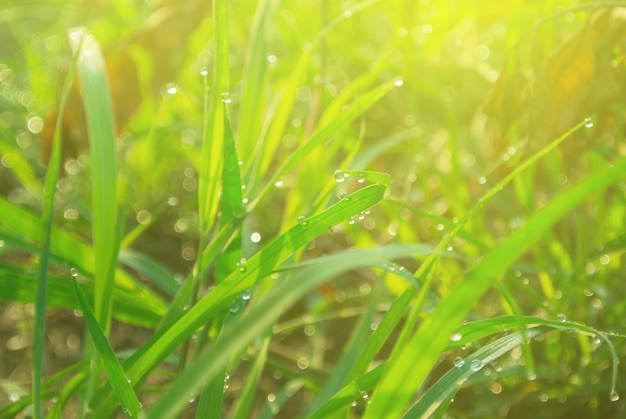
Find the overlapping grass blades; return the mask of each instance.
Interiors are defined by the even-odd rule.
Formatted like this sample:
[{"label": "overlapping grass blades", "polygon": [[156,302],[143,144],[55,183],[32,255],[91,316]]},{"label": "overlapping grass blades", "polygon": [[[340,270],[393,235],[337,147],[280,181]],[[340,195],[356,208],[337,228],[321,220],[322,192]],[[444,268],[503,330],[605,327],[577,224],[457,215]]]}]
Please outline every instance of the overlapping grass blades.
[{"label": "overlapping grass blades", "polygon": [[[130,365],[127,370],[128,377],[135,383],[141,380],[180,344],[213,317],[230,307],[236,297],[262,279],[268,276],[298,249],[336,225],[380,202],[384,197],[386,186],[378,184],[374,184],[365,187],[347,196],[329,208],[298,223],[285,233],[268,244],[241,266],[236,269],[210,292],[174,323],[162,331],[157,340],[151,342],[143,354]],[[224,354],[228,359],[231,354]]]},{"label": "overlapping grass blades", "polygon": [[378,417],[385,414],[400,415],[411,397],[417,390],[445,348],[452,334],[469,311],[484,293],[526,249],[534,243],[555,223],[589,196],[619,180],[626,174],[626,159],[620,159],[612,166],[602,170],[563,192],[543,208],[531,216],[525,225],[512,233],[486,256],[445,299],[441,301],[432,314],[422,323],[417,331],[390,360],[385,376],[375,391],[365,417]]},{"label": "overlapping grass blades", "polygon": [[148,418],[163,418],[175,416],[185,405],[187,400],[195,394],[201,386],[215,374],[228,362],[232,353],[238,353],[265,330],[276,322],[279,315],[318,285],[345,271],[359,267],[376,266],[384,266],[384,260],[427,254],[432,250],[425,246],[408,246],[396,245],[368,250],[361,250],[319,258],[316,263],[303,269],[288,280],[274,285],[262,299],[250,307],[237,322],[229,327],[210,348],[195,359],[193,364],[204,368],[194,368],[192,364],[183,374],[179,376],[155,406],[149,412]]}]

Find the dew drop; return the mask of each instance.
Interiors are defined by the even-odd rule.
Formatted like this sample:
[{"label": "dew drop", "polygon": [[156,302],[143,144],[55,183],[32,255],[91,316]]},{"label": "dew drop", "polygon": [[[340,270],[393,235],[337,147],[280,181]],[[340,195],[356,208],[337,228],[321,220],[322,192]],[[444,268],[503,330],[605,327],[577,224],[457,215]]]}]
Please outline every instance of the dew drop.
[{"label": "dew drop", "polygon": [[77,278],[78,276],[78,270],[75,268],[71,268],[70,271],[71,275],[73,278]]},{"label": "dew drop", "polygon": [[567,320],[567,318],[565,314],[561,313],[560,313],[558,314],[557,315],[557,320],[561,322],[566,322]]},{"label": "dew drop", "polygon": [[346,198],[348,195],[349,194],[345,191],[341,191],[339,194],[339,198],[342,199]]},{"label": "dew drop", "polygon": [[451,341],[456,342],[460,341],[462,338],[462,334],[457,332],[457,333],[452,334],[452,335],[450,339]]},{"label": "dew drop", "polygon": [[620,400],[620,396],[618,392],[614,390],[610,393],[609,397],[610,401],[615,402]]},{"label": "dew drop", "polygon": [[399,87],[403,86],[404,83],[402,78],[400,77],[395,77],[393,81],[394,86]]},{"label": "dew drop", "polygon": [[260,242],[262,237],[260,233],[256,232],[253,232],[250,237],[250,240],[254,243],[258,243]]},{"label": "dew drop", "polygon": [[241,272],[245,272],[246,270],[245,264],[247,259],[243,258],[237,263],[237,267],[240,273]]},{"label": "dew drop", "polygon": [[592,118],[585,118],[585,127],[588,128],[592,128],[594,125],[592,120],[590,119]]},{"label": "dew drop", "polygon": [[357,182],[360,183],[364,183],[365,181],[365,177],[363,173],[359,173],[358,177],[357,178]]},{"label": "dew drop", "polygon": [[305,216],[302,215],[298,217],[298,223],[304,226],[306,226],[308,223]]},{"label": "dew drop", "polygon": [[352,225],[356,223],[356,219],[354,217],[350,217],[349,222],[348,220],[349,224],[351,224]]},{"label": "dew drop", "polygon": [[166,92],[171,95],[175,94],[177,92],[177,88],[175,84],[171,83],[168,83],[166,86]]},{"label": "dew drop", "polygon": [[455,367],[459,368],[465,365],[465,360],[461,357],[456,357],[453,362]]},{"label": "dew drop", "polygon": [[370,398],[367,392],[363,391],[360,391],[361,397],[366,404],[369,404],[370,402]]},{"label": "dew drop", "polygon": [[206,70],[201,70],[200,75],[204,77],[206,77],[208,75],[208,71]]},{"label": "dew drop", "polygon": [[284,185],[283,181],[281,180],[279,180],[274,183],[274,186],[278,188],[282,188]]},{"label": "dew drop", "polygon": [[221,94],[221,99],[223,103],[227,104],[231,103],[232,100],[230,94],[226,92],[225,92]]},{"label": "dew drop", "polygon": [[334,174],[334,178],[337,183],[341,183],[344,182],[345,178],[349,176],[341,170],[337,170]]},{"label": "dew drop", "polygon": [[475,359],[471,361],[470,366],[470,370],[474,372],[476,372],[480,370],[483,366],[483,362],[479,359]]}]

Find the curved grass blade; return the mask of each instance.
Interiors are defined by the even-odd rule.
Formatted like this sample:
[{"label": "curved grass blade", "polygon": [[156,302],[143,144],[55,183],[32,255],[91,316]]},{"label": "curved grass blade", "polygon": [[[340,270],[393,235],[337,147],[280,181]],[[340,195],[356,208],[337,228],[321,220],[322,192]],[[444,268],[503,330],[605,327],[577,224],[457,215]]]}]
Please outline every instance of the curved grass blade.
[{"label": "curved grass blade", "polygon": [[137,417],[142,411],[142,406],[133,389],[130,379],[128,379],[107,338],[104,331],[100,326],[90,306],[86,296],[75,279],[74,282],[75,291],[79,302],[81,306],[89,334],[93,341],[109,381],[126,416],[130,418]]},{"label": "curved grass blade", "polygon": [[129,249],[123,249],[119,256],[119,261],[125,265],[144,275],[157,287],[166,293],[170,296],[174,296],[180,287],[180,284],[175,280],[173,275],[162,266],[148,256],[140,252]]},{"label": "curved grass blade", "polygon": [[219,339],[207,350],[200,354],[175,381],[148,413],[148,418],[158,418],[175,417],[187,403],[188,398],[197,393],[202,386],[216,375],[230,360],[231,354],[239,352],[266,329],[275,323],[282,312],[294,304],[316,286],[344,272],[359,267],[378,266],[387,259],[413,256],[418,252],[424,252],[426,248],[419,246],[410,246],[392,245],[375,249],[348,252],[319,258],[317,265],[305,268],[286,281],[278,283],[259,301],[242,315],[237,323],[233,323],[221,334]]},{"label": "curved grass blade", "polygon": [[[34,321],[32,381],[33,405],[33,413],[35,418],[42,418],[41,405],[41,384],[43,380],[43,362],[45,339],[45,320],[48,292],[48,268],[50,256],[53,225],[54,199],[61,166],[61,120],[74,76],[76,69],[76,58],[64,83],[53,139],[52,151],[44,185],[44,194],[42,204],[41,246],[39,256],[37,282],[35,288],[35,312]],[[16,224],[21,225],[21,221]],[[82,39],[78,41],[82,43]]]},{"label": "curved grass blade", "polygon": [[552,330],[573,331],[591,336],[600,336],[607,342],[612,354],[613,371],[611,391],[611,395],[616,394],[617,372],[616,367],[618,360],[614,346],[605,334],[588,326],[572,322],[551,321],[536,317],[516,316],[505,316],[502,317],[469,323],[458,328],[461,339],[454,342],[452,346],[458,346],[510,329],[519,328],[520,324],[524,326],[525,331],[510,334],[487,345],[465,359],[462,366],[450,370],[431,387],[425,393],[406,413],[403,417],[408,418],[415,418],[430,417],[441,406],[449,400],[467,378],[485,365],[492,362],[505,353],[528,340]]},{"label": "curved grass blade", "polygon": [[559,220],[590,195],[622,178],[626,173],[626,159],[619,159],[611,166],[599,172],[560,194],[543,208],[531,216],[526,224],[512,233],[487,255],[447,297],[442,301],[408,341],[406,346],[391,359],[385,376],[376,390],[365,416],[372,418],[384,415],[399,416],[414,393],[422,383],[446,346],[452,333],[473,306],[487,290],[495,279],[500,275],[531,245],[535,242]]},{"label": "curved grass blade", "polygon": [[94,37],[83,28],[70,30],[69,38],[75,55],[78,55],[78,73],[81,84],[89,136],[92,171],[92,229],[95,260],[95,293],[94,308],[98,321],[107,333],[109,328],[111,300],[115,268],[117,257],[116,217],[117,213],[116,184],[115,140],[113,114],[104,60],[98,44]]},{"label": "curved grass blade", "polygon": [[[416,419],[430,417],[436,413],[439,408],[451,398],[465,381],[472,375],[481,370],[483,366],[494,361],[514,348],[520,345],[527,338],[521,333],[513,333],[488,344],[469,356],[465,358],[463,364],[458,367],[454,367],[450,370],[429,389],[402,417],[409,419]],[[526,334],[530,339],[550,331],[548,327],[539,327],[528,330]]]}]

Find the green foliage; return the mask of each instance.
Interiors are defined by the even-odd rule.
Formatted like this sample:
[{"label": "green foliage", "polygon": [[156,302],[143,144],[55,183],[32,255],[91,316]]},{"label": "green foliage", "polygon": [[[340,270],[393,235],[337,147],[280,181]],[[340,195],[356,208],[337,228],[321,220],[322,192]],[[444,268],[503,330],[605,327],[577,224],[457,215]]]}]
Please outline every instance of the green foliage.
[{"label": "green foliage", "polygon": [[539,417],[622,417],[626,408],[620,358],[625,355],[626,289],[623,284],[626,249],[626,153],[623,145],[626,77],[626,7],[615,2],[534,2],[402,1],[326,2],[282,0],[242,1],[66,2],[37,0],[0,6],[0,140],[0,336],[7,337],[0,350],[0,417],[11,417],[275,417],[526,417],[530,408]]}]

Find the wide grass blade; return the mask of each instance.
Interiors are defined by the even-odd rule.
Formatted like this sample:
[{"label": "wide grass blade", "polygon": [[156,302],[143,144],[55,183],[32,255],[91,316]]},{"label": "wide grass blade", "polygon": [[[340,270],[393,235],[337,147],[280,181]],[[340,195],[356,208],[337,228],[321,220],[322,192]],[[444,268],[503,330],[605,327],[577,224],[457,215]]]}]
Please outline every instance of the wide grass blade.
[{"label": "wide grass blade", "polygon": [[76,294],[81,306],[89,334],[93,341],[109,381],[126,416],[130,418],[137,417],[142,411],[142,406],[133,389],[131,382],[126,375],[123,368],[119,362],[103,330],[100,326],[90,306],[86,296],[78,284],[78,281],[73,280]]},{"label": "wide grass blade", "polygon": [[116,223],[117,213],[115,140],[113,114],[104,60],[98,44],[94,37],[84,29],[74,29],[69,35],[74,54],[78,55],[78,72],[81,83],[90,143],[92,202],[92,229],[95,260],[95,295],[94,308],[98,321],[108,334],[113,285],[118,245]]},{"label": "wide grass blade", "polygon": [[445,348],[452,334],[469,311],[499,276],[529,247],[550,229],[552,225],[592,194],[617,181],[626,174],[626,159],[619,159],[611,166],[590,177],[555,197],[549,204],[531,216],[526,224],[511,234],[492,250],[436,308],[430,316],[426,318],[415,334],[411,337],[404,348],[397,351],[397,356],[391,359],[384,377],[375,392],[365,417],[375,418],[385,415],[400,416],[409,400],[422,383]]},{"label": "wide grass blade", "polygon": [[232,353],[238,353],[261,333],[276,322],[281,313],[299,300],[316,286],[344,272],[359,267],[378,266],[387,259],[406,257],[430,252],[430,248],[423,246],[410,246],[392,245],[375,249],[355,251],[319,258],[317,265],[308,267],[297,273],[289,280],[278,283],[259,301],[243,314],[239,321],[230,325],[210,348],[198,356],[175,381],[149,412],[148,418],[158,418],[175,417],[185,406],[189,397],[194,395],[204,384],[215,376],[229,362]]}]

